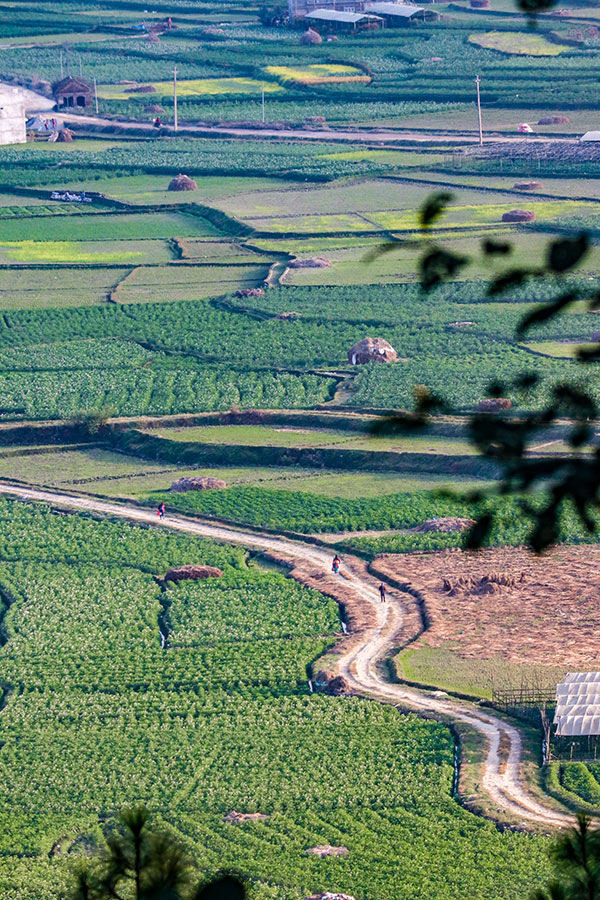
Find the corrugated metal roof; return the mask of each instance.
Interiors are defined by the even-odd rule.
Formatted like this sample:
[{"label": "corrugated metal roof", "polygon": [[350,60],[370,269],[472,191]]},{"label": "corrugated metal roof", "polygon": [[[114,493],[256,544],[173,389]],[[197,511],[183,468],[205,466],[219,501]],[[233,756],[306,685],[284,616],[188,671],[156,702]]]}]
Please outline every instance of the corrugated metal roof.
[{"label": "corrugated metal roof", "polygon": [[600,672],[589,673],[569,673],[556,689],[556,707],[554,722],[557,726],[557,735],[576,736],[600,735]]},{"label": "corrugated metal roof", "polygon": [[311,19],[342,22],[352,24],[354,24],[365,19],[377,20],[381,17],[367,13],[356,13],[339,11],[335,10],[318,9],[314,11],[306,14],[305,19]]},{"label": "corrugated metal roof", "polygon": [[423,13],[424,9],[415,5],[390,2],[373,2],[366,4],[365,9],[369,12],[373,12],[382,15],[396,16],[402,18],[409,18],[418,13]]}]

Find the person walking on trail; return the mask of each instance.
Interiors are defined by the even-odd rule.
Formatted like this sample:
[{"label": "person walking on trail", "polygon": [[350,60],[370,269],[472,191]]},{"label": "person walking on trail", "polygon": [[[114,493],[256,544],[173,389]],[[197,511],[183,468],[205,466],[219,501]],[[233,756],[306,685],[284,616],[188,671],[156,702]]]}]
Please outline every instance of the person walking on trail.
[{"label": "person walking on trail", "polygon": [[158,509],[157,513],[159,518],[163,518],[166,514],[166,510],[165,503],[161,502],[158,507]]},{"label": "person walking on trail", "polygon": [[333,559],[332,564],[332,571],[334,574],[338,574],[340,569],[341,561],[341,560],[337,554]]},{"label": "person walking on trail", "polygon": [[380,584],[378,590],[379,590],[381,602],[386,603],[387,591],[385,584],[381,583]]},{"label": "person walking on trail", "polygon": [[160,128],[161,126],[161,121],[160,117],[157,116],[153,124],[155,128]]}]

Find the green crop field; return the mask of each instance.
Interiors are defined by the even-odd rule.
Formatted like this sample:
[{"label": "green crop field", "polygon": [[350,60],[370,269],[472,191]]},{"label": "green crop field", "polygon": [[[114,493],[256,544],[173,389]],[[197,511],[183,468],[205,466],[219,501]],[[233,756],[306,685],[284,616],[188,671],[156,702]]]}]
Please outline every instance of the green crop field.
[{"label": "green crop field", "polygon": [[[254,896],[297,898],[324,887],[392,900],[400,889],[424,900],[434,887],[441,898],[502,898],[512,891],[527,892],[546,872],[545,839],[495,830],[494,825],[465,811],[451,796],[453,739],[444,727],[359,698],[348,700],[308,694],[306,667],[330,642],[339,622],[334,602],[276,576],[245,568],[243,552],[164,532],[67,515],[1,502],[3,563],[0,572],[3,596],[12,603],[4,617],[3,680],[9,691],[0,726],[4,791],[0,807],[3,848],[0,876],[6,896],[45,899],[64,892],[69,876],[69,848],[99,846],[102,825],[123,805],[143,798],[156,815],[187,842],[206,873],[228,864],[255,879]],[[170,589],[168,619],[161,649],[161,593],[152,576],[185,559],[222,566],[224,578]],[[349,847],[348,858],[320,860],[305,851],[327,840]],[[230,809],[262,812],[265,821],[232,826],[222,820]],[[436,848],[436,868],[423,864],[434,841]],[[478,865],[464,866],[471,853]]]},{"label": "green crop field", "polygon": [[[599,333],[598,314],[579,300],[600,278],[600,154],[579,136],[598,125],[599,10],[572,3],[533,18],[509,0],[474,9],[465,0],[428,7],[408,28],[337,29],[304,38],[306,22],[289,23],[276,3],[245,4],[232,0],[109,0],[0,0],[0,81],[39,93],[27,95],[27,143],[0,145],[0,478],[60,491],[133,501],[149,510],[163,500],[169,514],[221,519],[253,529],[296,533],[341,554],[357,554],[377,572],[376,556],[439,550],[469,566],[465,533],[428,520],[495,514],[486,543],[514,555],[530,536],[525,501],[539,510],[542,497],[494,495],[502,467],[474,450],[468,423],[490,393],[510,399],[516,419],[541,411],[565,380],[600,406],[600,374],[576,357]],[[249,900],[303,900],[330,891],[368,900],[521,900],[549,879],[548,837],[500,829],[522,822],[488,797],[477,736],[460,727],[459,773],[454,773],[455,735],[443,724],[361,697],[312,693],[308,682],[340,636],[340,613],[332,599],[288,580],[274,561],[179,533],[0,500],[0,895],[7,900],[67,900],[72,860],[96,852],[121,809],[138,801],[148,805],[157,824],[182,839],[204,875],[231,866],[249,879]],[[382,676],[490,699],[492,685],[558,681],[565,668],[521,663],[523,654],[462,657],[452,641],[405,644],[401,633]],[[569,806],[600,811],[599,765],[581,753],[537,771],[541,735],[535,724],[523,733],[523,782]],[[490,277],[540,265],[551,241],[589,231],[590,250],[578,266],[551,277],[530,276],[495,296],[486,290]],[[444,401],[427,432],[373,437],[375,416],[391,410],[412,410],[426,388]],[[53,84],[68,74],[89,84],[91,103],[66,110],[73,141],[52,141],[35,117],[63,119],[52,103]],[[467,258],[445,283],[426,293],[419,285],[423,256],[439,246]],[[543,466],[572,451],[563,422],[540,426],[529,460]],[[223,577],[164,589],[161,578],[169,567],[188,563],[218,565]],[[598,540],[597,515],[589,532],[566,502],[560,512],[558,542],[587,545]],[[522,338],[517,326],[537,305],[572,292],[575,300],[559,318],[542,319]],[[355,363],[353,345],[367,337],[385,339],[397,353],[393,363]],[[204,475],[225,481],[221,490],[170,491],[176,479]],[[443,215],[422,230],[420,210],[435,191],[449,195]],[[514,627],[499,585],[497,631]],[[321,858],[306,851],[323,844],[346,847],[348,854]],[[267,817],[234,825],[223,819],[233,809]],[[536,214],[527,225],[501,221],[515,208]],[[188,175],[190,190],[168,190],[177,175]],[[476,91],[480,90],[483,142],[479,143]]]}]

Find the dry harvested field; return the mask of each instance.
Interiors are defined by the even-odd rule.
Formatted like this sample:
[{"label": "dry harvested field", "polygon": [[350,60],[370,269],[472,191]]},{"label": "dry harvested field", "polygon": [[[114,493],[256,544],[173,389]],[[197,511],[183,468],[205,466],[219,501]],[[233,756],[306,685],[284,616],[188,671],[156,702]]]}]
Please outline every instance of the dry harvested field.
[{"label": "dry harvested field", "polygon": [[376,560],[376,569],[420,595],[428,623],[426,630],[399,658],[406,678],[418,680],[420,670],[424,680],[452,688],[453,677],[459,690],[469,669],[472,683],[484,694],[489,692],[491,680],[504,685],[511,681],[538,681],[545,676],[550,683],[558,670],[597,670],[600,660],[600,545],[582,547],[562,547],[540,558],[521,548],[490,549],[473,554],[455,550],[420,554],[383,556]]}]

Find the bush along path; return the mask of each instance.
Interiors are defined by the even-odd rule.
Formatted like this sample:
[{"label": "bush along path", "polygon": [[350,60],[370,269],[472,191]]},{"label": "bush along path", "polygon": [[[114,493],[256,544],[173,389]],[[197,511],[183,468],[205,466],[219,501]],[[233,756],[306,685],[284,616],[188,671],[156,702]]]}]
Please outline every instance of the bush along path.
[{"label": "bush along path", "polygon": [[378,664],[391,649],[397,648],[399,635],[405,630],[405,610],[395,591],[389,602],[381,603],[377,583],[359,560],[348,560],[339,576],[331,576],[331,551],[318,545],[230,527],[216,523],[171,515],[159,520],[154,510],[77,495],[32,489],[0,481],[0,493],[26,501],[43,502],[57,507],[116,517],[198,535],[260,551],[273,558],[285,562],[295,579],[331,595],[341,604],[349,634],[337,645],[330,659],[353,691],[412,710],[471,727],[486,739],[487,748],[480,788],[497,810],[494,818],[549,828],[573,825],[573,817],[554,810],[532,795],[521,778],[522,740],[518,729],[490,713],[461,700],[389,682]]}]

